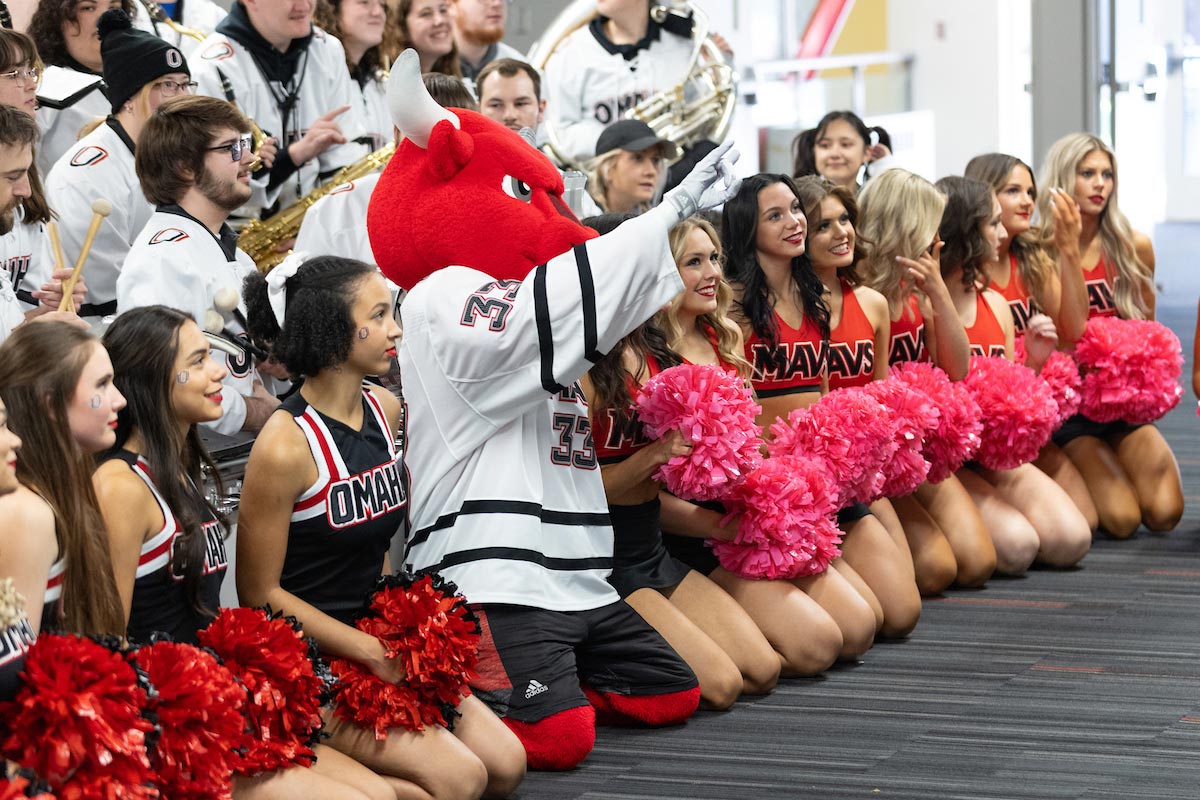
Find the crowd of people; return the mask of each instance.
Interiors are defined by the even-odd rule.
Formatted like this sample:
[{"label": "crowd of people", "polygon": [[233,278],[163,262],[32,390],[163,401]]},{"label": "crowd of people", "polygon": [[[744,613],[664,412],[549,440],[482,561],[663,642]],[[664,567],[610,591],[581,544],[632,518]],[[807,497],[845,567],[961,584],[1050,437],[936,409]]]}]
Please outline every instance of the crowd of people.
[{"label": "crowd of people", "polygon": [[[763,428],[830,393],[887,379],[891,366],[926,361],[960,382],[977,355],[1021,360],[1034,371],[1081,339],[1090,318],[1154,319],[1154,249],[1119,210],[1116,155],[1100,138],[1065,135],[1046,153],[1041,174],[1010,154],[986,153],[934,183],[895,164],[887,132],[839,110],[796,138],[794,171],[733,180],[727,142],[673,142],[627,111],[682,80],[692,45],[688,18],[651,16],[649,0],[597,0],[597,15],[568,36],[540,70],[504,42],[505,0],[235,0],[227,15],[209,0],[163,3],[157,15],[130,0],[42,0],[27,33],[0,31],[0,351],[0,569],[26,602],[0,648],[0,700],[20,691],[25,653],[49,631],[146,642],[163,635],[192,644],[219,609],[233,523],[211,500],[204,432],[255,434],[237,515],[237,598],[293,616],[324,657],[350,660],[384,681],[404,683],[405,665],[353,623],[377,578],[406,564],[452,578],[480,621],[479,670],[453,724],[383,735],[328,710],[315,764],[233,779],[239,798],[469,798],[513,795],[527,769],[570,769],[591,751],[597,722],[675,725],[699,707],[728,710],[741,694],[769,694],[780,679],[816,675],[917,627],[923,597],[1043,566],[1079,565],[1098,530],[1115,538],[1174,528],[1184,507],[1177,462],[1156,426],[1068,418],[1033,462],[998,471],[970,461],[942,481],[837,511],[842,551],[822,572],[791,579],[750,578],[722,566],[711,545],[734,540],[741,520],[718,502],[687,501],[666,490],[657,471],[695,446],[677,431],[652,440],[639,423],[634,398],[649,379],[678,364],[713,365],[750,384]],[[319,188],[298,229],[271,243],[284,262],[264,275],[238,243],[247,223],[270,226]],[[332,189],[330,177],[387,147],[390,164]],[[588,193],[569,211],[560,170],[586,165]],[[423,75],[429,103],[397,85],[407,64]],[[374,381],[399,368],[403,398]]]}]

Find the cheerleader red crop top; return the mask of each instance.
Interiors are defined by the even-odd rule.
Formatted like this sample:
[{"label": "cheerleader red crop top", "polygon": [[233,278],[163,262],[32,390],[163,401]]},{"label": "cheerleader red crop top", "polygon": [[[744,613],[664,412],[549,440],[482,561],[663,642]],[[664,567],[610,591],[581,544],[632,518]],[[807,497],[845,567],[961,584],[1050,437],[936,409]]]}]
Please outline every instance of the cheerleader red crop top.
[{"label": "cheerleader red crop top", "polygon": [[[620,462],[651,442],[643,429],[634,404],[630,404],[622,408],[603,407],[595,409],[591,423],[593,444],[600,464],[605,465]],[[653,377],[661,371],[656,359],[648,353],[645,355],[649,377]],[[640,388],[633,376],[626,374],[626,383],[631,399],[635,398]]]},{"label": "cheerleader red crop top", "polygon": [[762,340],[752,331],[744,345],[746,356],[753,366],[752,385],[759,398],[766,398],[804,392],[820,391],[822,371],[827,362],[827,343],[822,341],[821,330],[806,316],[799,329],[791,328],[776,312],[775,317],[778,341],[774,346]]},{"label": "cheerleader red crop top", "polygon": [[831,332],[828,356],[829,386],[831,390],[846,386],[861,386],[871,382],[874,372],[874,329],[850,285],[842,279],[841,284],[843,301],[841,321]]},{"label": "cheerleader red crop top", "polygon": [[1117,316],[1118,312],[1114,302],[1113,285],[1110,275],[1110,268],[1106,259],[1102,254],[1096,265],[1090,269],[1084,270],[1083,274],[1089,305],[1089,318]]},{"label": "cheerleader red crop top", "polygon": [[1036,311],[1033,301],[1020,273],[1018,263],[1015,254],[1009,252],[1010,272],[1007,286],[1001,287],[994,281],[989,281],[988,287],[1003,296],[1008,303],[1013,319],[1015,333],[1019,335],[1023,333],[1028,325],[1028,320]]},{"label": "cheerleader red crop top", "polygon": [[995,356],[1006,357],[1005,337],[1002,327],[991,307],[981,291],[976,291],[976,306],[975,321],[973,325],[965,329],[970,345],[970,352],[972,356]]},{"label": "cheerleader red crop top", "polygon": [[889,349],[889,365],[914,361],[927,362],[929,358],[924,339],[924,322],[916,296],[911,294],[907,303],[911,316],[902,313],[900,319],[891,322],[891,335]]}]

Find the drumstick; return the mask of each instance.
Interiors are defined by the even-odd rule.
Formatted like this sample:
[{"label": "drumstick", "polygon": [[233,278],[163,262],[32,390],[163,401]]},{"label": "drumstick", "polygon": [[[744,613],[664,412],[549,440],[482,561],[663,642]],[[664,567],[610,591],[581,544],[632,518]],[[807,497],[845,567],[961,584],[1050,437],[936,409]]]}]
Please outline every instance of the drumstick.
[{"label": "drumstick", "polygon": [[[58,232],[56,221],[50,220],[46,225],[46,229],[49,241],[52,248],[53,263],[52,268],[52,274],[62,269],[65,261]],[[75,312],[73,301],[68,306],[68,311]]]},{"label": "drumstick", "polygon": [[59,311],[66,311],[72,304],[71,297],[75,286],[81,274],[83,266],[102,222],[112,212],[112,204],[106,199],[96,199],[91,206],[93,215],[80,252],[70,277],[63,285],[63,296],[58,308]]}]

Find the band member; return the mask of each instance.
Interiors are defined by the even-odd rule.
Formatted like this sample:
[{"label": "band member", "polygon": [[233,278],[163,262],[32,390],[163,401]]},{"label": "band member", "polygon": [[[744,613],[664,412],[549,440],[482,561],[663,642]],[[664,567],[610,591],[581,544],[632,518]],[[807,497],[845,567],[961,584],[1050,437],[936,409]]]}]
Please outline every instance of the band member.
[{"label": "band member", "polygon": [[[86,302],[76,307],[80,316],[97,325],[104,316],[116,313],[116,280],[135,236],[147,222],[153,210],[143,194],[134,170],[134,149],[146,120],[164,100],[193,91],[188,65],[180,51],[151,34],[134,29],[125,12],[114,9],[101,18],[100,30],[106,81],[112,114],[60,159],[47,177],[46,194],[59,219],[59,232],[66,266],[74,264],[79,257],[93,217],[93,202],[105,199],[112,209],[100,225],[84,264],[89,289]],[[51,278],[52,256],[47,253],[27,275],[18,288],[19,299],[32,306],[37,303],[32,291],[41,289]]]},{"label": "band member", "polygon": [[589,168],[588,189],[593,199],[607,213],[641,213],[654,205],[660,196],[667,163],[678,156],[680,150],[672,141],[657,136],[647,124],[639,120],[621,120],[605,128],[596,143],[596,155]]},{"label": "band member", "polygon": [[542,80],[536,69],[519,58],[497,58],[490,61],[476,75],[475,86],[481,113],[515,131],[527,128],[536,131],[542,122],[547,102],[542,96]]},{"label": "band member", "polygon": [[421,73],[438,72],[459,78],[463,75],[453,34],[453,22],[455,13],[454,0],[389,0],[389,15],[391,20],[384,38],[383,49],[389,59],[395,61],[404,49],[411,48],[419,55]]},{"label": "band member", "polygon": [[505,59],[523,60],[524,56],[519,51],[503,42],[508,8],[507,0],[456,0],[456,16],[454,22],[454,37],[457,47],[463,79],[474,86],[477,94],[481,92],[479,76],[482,70],[496,60]]},{"label": "band member", "polygon": [[[169,304],[187,311],[197,323],[203,325],[223,292],[222,301],[238,296],[246,275],[256,270],[252,259],[236,247],[237,237],[227,223],[228,216],[250,196],[250,126],[243,116],[226,101],[208,97],[185,97],[164,105],[146,122],[144,142],[137,155],[137,171],[144,193],[157,206],[153,215],[137,236],[117,284],[118,306],[121,313],[140,305]],[[279,403],[259,379],[249,353],[235,357],[223,352],[218,358],[226,369],[221,418],[208,422],[220,433],[259,430]],[[217,310],[229,315],[222,326],[236,334],[241,333],[245,307],[240,301],[236,307]]]},{"label": "band member", "polygon": [[665,23],[659,23],[650,17],[650,0],[598,0],[599,15],[588,24],[568,35],[546,62],[544,71],[548,102],[548,121],[555,125],[556,135],[568,158],[581,162],[597,153],[597,141],[604,128],[622,118],[628,110],[655,93],[675,87],[684,80],[690,65],[693,46],[691,39],[691,19],[669,15]]},{"label": "band member", "polygon": [[312,24],[312,3],[296,5],[282,0],[238,0],[216,30],[200,47],[195,76],[201,94],[228,100],[267,134],[280,142],[277,155],[251,178],[252,198],[238,211],[237,218],[255,218],[274,206],[287,207],[314,188],[322,177],[363,156],[363,146],[354,142],[364,131],[342,44],[334,37]]},{"label": "band member", "polygon": [[109,114],[111,99],[106,97],[102,73],[101,42],[97,27],[99,17],[110,8],[119,8],[132,15],[134,8],[133,0],[110,0],[103,2],[88,0],[50,0],[38,3],[28,30],[47,69],[38,92],[38,121],[43,135],[37,161],[42,174],[46,176],[60,157],[74,146],[88,123]]},{"label": "band member", "polygon": [[327,32],[340,40],[345,51],[347,67],[359,90],[360,100],[359,106],[364,132],[359,140],[371,153],[392,140],[392,125],[386,102],[387,63],[381,45],[388,20],[386,0],[318,0],[313,21]]}]

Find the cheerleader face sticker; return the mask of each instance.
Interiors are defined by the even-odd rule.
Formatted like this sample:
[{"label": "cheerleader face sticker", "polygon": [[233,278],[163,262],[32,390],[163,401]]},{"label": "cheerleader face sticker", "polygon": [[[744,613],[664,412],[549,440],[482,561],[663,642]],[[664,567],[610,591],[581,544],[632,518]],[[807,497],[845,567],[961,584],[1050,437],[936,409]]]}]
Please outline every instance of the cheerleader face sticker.
[{"label": "cheerleader face sticker", "polygon": [[176,419],[189,425],[214,421],[222,416],[222,379],[226,378],[227,370],[213,358],[208,341],[198,326],[189,320],[180,327],[173,371],[175,383],[171,390],[171,404]]},{"label": "cheerleader face sticker", "polygon": [[67,405],[68,422],[73,437],[86,453],[93,454],[115,444],[118,412],[125,406],[125,400],[113,381],[113,369],[107,351],[96,341],[86,345],[91,348],[91,353],[82,370],[73,394]]}]

